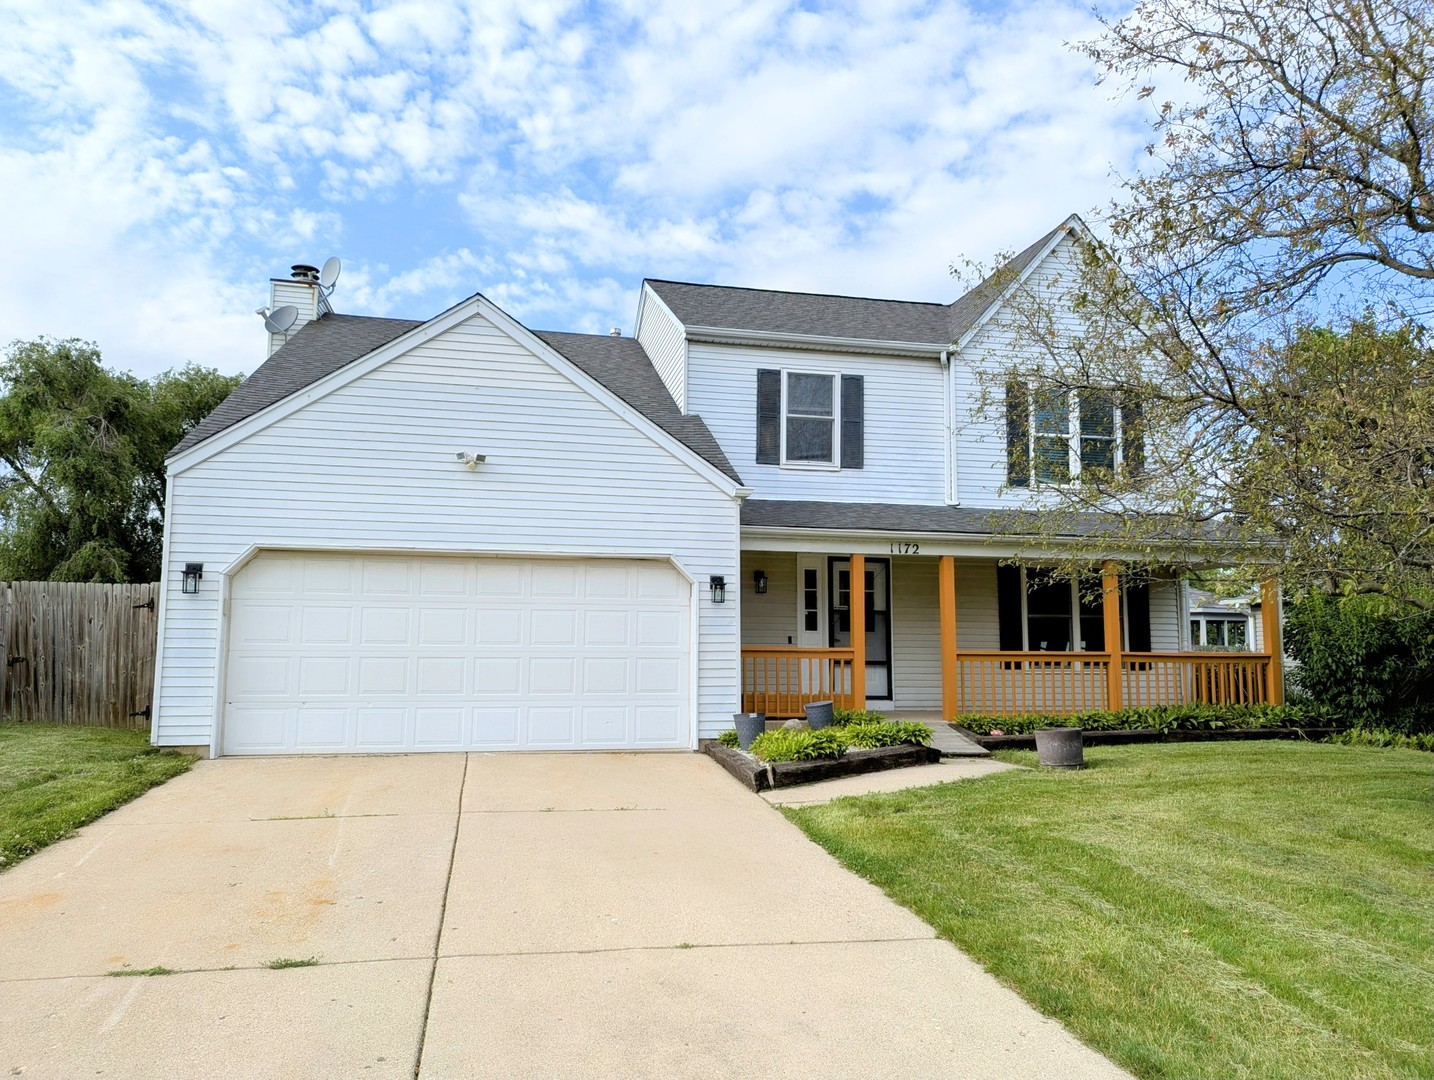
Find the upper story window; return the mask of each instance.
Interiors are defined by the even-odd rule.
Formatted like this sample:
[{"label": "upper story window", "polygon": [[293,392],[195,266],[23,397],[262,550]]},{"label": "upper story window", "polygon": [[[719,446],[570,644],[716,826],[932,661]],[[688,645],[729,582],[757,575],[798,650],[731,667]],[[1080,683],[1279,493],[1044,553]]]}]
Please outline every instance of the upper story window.
[{"label": "upper story window", "polygon": [[838,437],[836,418],[836,375],[786,371],[783,397],[782,460],[784,464],[818,464],[835,465]]},{"label": "upper story window", "polygon": [[1014,380],[1007,385],[1007,485],[1020,488],[1036,484],[1062,484],[1078,479],[1095,482],[1121,471],[1132,477],[1142,472],[1145,463],[1141,411],[1137,403],[1120,403],[1111,392],[1090,389],[1075,391],[1059,388],[1031,388]]},{"label": "upper story window", "polygon": [[864,467],[864,379],[861,375],[795,370],[758,370],[757,375],[757,413],[756,462],[798,468],[860,469]]}]

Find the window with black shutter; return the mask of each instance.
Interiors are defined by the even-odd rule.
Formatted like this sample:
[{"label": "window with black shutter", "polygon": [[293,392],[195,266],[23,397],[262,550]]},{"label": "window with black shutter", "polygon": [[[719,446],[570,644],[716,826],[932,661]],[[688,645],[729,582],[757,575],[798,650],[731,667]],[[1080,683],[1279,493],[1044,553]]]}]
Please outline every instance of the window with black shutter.
[{"label": "window with black shutter", "polygon": [[764,369],[757,372],[757,417],[756,462],[760,464],[857,469],[864,469],[864,376],[838,373]]}]

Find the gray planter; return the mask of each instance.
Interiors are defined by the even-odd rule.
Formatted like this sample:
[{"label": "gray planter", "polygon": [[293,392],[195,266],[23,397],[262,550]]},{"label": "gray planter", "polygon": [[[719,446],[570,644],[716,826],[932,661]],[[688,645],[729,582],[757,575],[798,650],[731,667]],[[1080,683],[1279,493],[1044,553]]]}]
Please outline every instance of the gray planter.
[{"label": "gray planter", "polygon": [[810,729],[815,730],[828,727],[832,724],[834,706],[832,701],[808,703],[805,707],[806,721]]},{"label": "gray planter", "polygon": [[745,751],[749,750],[754,739],[766,730],[766,717],[764,713],[734,713],[734,721],[741,749]]},{"label": "gray planter", "polygon": [[1083,753],[1083,730],[1079,728],[1052,728],[1036,730],[1035,738],[1039,764],[1045,767],[1063,769],[1077,769],[1084,766]]}]

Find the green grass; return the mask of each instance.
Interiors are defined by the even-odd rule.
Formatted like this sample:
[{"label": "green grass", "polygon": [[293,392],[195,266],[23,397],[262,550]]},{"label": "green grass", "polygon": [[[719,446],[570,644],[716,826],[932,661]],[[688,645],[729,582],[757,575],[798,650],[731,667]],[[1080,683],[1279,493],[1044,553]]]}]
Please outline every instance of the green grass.
[{"label": "green grass", "polygon": [[149,968],[139,969],[117,969],[109,971],[105,974],[110,977],[162,976],[176,974],[176,970],[161,966],[154,966]]},{"label": "green grass", "polygon": [[320,962],[317,956],[305,958],[279,958],[269,961],[265,966],[272,970],[281,970],[317,966]]},{"label": "green grass", "polygon": [[7,867],[189,768],[193,757],[150,747],[146,732],[58,725],[0,723],[0,870]]},{"label": "green grass", "polygon": [[[1434,775],[1427,753],[1325,745],[1218,743],[1087,748],[1088,770],[1066,773],[1024,771],[786,811],[797,824],[850,868],[872,880],[1045,1012],[1141,1078],[1300,1080],[1434,1076],[1429,1047],[1434,1025],[1434,814]],[[1033,765],[1035,753],[1012,752],[1001,758]]]}]

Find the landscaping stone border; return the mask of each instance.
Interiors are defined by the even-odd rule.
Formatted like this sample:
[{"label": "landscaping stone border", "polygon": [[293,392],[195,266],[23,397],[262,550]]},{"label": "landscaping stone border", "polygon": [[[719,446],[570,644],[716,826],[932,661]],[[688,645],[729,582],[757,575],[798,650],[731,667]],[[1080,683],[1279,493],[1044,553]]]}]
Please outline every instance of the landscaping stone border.
[{"label": "landscaping stone border", "polygon": [[702,740],[699,749],[713,758],[752,792],[793,786],[846,776],[933,763],[942,760],[941,752],[933,747],[921,745],[908,745],[870,749],[852,749],[840,758],[766,764],[739,750],[724,746],[715,740]]},{"label": "landscaping stone border", "polygon": [[[1343,729],[1333,727],[1295,728],[1291,727],[1212,730],[1184,730],[1162,731],[1151,729],[1135,729],[1100,731],[1085,730],[1083,740],[1085,746],[1167,742],[1208,741],[1239,741],[1285,739],[1300,739],[1319,742]],[[1035,734],[1013,735],[981,735],[954,723],[955,729],[987,750],[1006,749],[1035,749]]]}]

